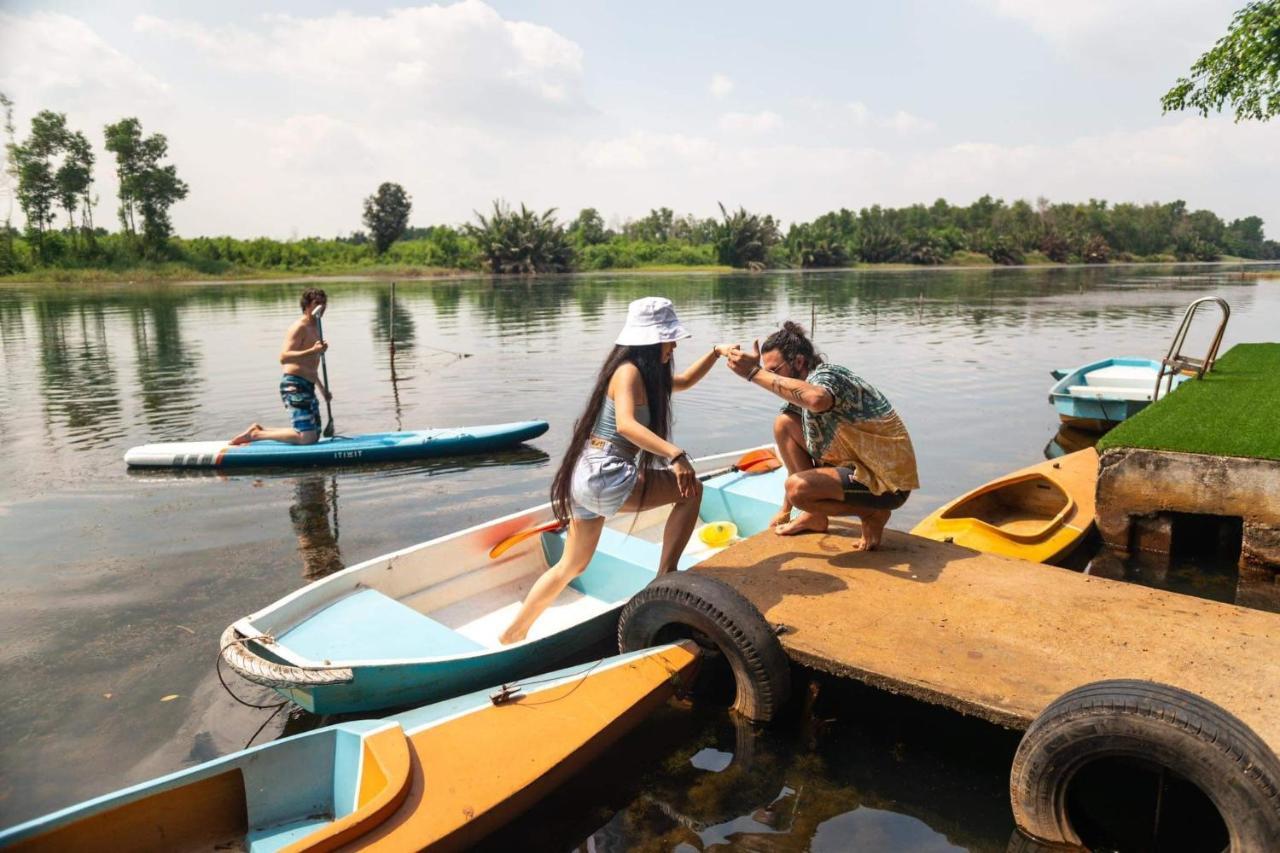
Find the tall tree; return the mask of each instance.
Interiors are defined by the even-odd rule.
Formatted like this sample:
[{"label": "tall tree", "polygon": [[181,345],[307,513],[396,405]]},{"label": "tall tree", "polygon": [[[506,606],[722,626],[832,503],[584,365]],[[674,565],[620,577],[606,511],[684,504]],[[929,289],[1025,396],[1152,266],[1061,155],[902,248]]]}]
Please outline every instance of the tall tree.
[{"label": "tall tree", "polygon": [[13,102],[4,92],[0,92],[0,110],[4,110],[3,129],[5,140],[5,165],[2,177],[6,208],[3,234],[0,238],[0,275],[15,271],[18,266],[14,248],[12,222],[12,208],[16,184],[16,168],[13,158],[13,149],[16,144],[16,129],[13,119]]},{"label": "tall tree", "polygon": [[95,157],[91,146],[84,134],[78,131],[68,131],[63,138],[63,162],[55,174],[59,201],[67,214],[69,229],[76,230],[76,213],[80,215],[79,231],[88,236],[92,231],[92,188]]},{"label": "tall tree", "polygon": [[160,164],[167,155],[167,139],[163,134],[143,135],[141,124],[137,118],[127,118],[105,127],[106,149],[116,155],[120,205],[119,214],[122,227],[133,236],[137,234],[138,219],[141,219],[143,248],[147,257],[161,257],[173,232],[169,211],[173,204],[187,196],[189,187],[176,175],[176,166]]},{"label": "tall tree", "polygon": [[17,181],[17,198],[27,220],[27,229],[42,260],[47,260],[49,249],[45,236],[52,227],[54,219],[54,208],[58,201],[58,189],[54,161],[64,145],[67,132],[65,115],[45,110],[33,117],[30,136],[23,144],[9,143],[9,154]]},{"label": "tall tree", "polygon": [[1237,120],[1250,119],[1265,121],[1280,113],[1280,0],[1255,0],[1236,12],[1227,33],[1192,65],[1189,77],[1181,77],[1162,99],[1164,112],[1195,109],[1205,116],[1230,104]]},{"label": "tall tree", "polygon": [[412,200],[401,185],[390,182],[383,182],[374,194],[364,200],[363,220],[373,240],[376,253],[381,256],[405,232],[412,206]]}]

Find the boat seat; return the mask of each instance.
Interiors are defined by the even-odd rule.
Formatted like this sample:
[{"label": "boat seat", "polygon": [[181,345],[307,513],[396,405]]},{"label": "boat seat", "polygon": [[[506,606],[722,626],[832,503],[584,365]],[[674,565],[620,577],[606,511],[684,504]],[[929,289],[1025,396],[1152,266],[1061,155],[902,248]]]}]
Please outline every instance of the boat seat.
[{"label": "boat seat", "polygon": [[[621,601],[629,598],[654,579],[661,556],[661,545],[607,526],[603,530],[594,556],[583,573],[570,582],[569,586],[582,594],[607,602]],[[565,533],[546,533],[541,536],[544,554],[549,566],[558,561],[563,552]],[[681,556],[677,568],[683,571],[706,557],[696,554]]]},{"label": "boat seat", "polygon": [[481,651],[484,647],[425,615],[376,590],[362,589],[335,602],[277,638],[278,642],[295,653],[317,662],[395,659],[445,656]]},{"label": "boat seat", "polygon": [[745,474],[741,472],[729,472],[705,481],[700,515],[704,521],[732,521],[738,528],[740,536],[746,537],[766,529],[780,505],[787,473],[784,467],[764,474]]},{"label": "boat seat", "polygon": [[1088,399],[1106,398],[1110,399],[1140,401],[1151,399],[1154,383],[1154,377],[1152,377],[1152,384],[1139,387],[1079,385],[1068,386],[1068,392],[1071,396]]},{"label": "boat seat", "polygon": [[1111,365],[1088,372],[1086,376],[1086,383],[1091,386],[1126,387],[1145,385],[1154,386],[1156,371],[1150,367],[1138,365]]}]

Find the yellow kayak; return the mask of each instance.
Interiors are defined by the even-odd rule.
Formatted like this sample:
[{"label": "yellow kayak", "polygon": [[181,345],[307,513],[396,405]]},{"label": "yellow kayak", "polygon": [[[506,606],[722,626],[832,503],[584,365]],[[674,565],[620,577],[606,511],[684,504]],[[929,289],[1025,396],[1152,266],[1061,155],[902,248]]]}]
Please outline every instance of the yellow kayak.
[{"label": "yellow kayak", "polygon": [[940,541],[952,542],[975,550],[1037,562],[1050,563],[1065,557],[1086,535],[1095,522],[1095,492],[1098,470],[1098,456],[1095,449],[1087,448],[1012,473],[986,484],[941,507],[912,529],[912,534]]}]

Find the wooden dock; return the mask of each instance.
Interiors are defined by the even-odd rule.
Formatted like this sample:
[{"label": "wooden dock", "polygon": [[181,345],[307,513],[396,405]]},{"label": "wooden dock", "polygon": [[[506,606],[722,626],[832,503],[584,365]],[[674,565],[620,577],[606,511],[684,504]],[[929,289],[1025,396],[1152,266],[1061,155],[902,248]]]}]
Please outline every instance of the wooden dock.
[{"label": "wooden dock", "polygon": [[729,583],[751,601],[770,623],[786,625],[781,644],[795,662],[1019,729],[1025,728],[1054,698],[1085,683],[1112,678],[1148,679],[1188,689],[1234,713],[1277,752],[1280,742],[1280,615],[1084,575],[1069,570],[986,554],[889,530],[879,551],[851,551],[853,526],[834,525],[829,533],[784,537],[764,532],[720,554],[694,569]]}]

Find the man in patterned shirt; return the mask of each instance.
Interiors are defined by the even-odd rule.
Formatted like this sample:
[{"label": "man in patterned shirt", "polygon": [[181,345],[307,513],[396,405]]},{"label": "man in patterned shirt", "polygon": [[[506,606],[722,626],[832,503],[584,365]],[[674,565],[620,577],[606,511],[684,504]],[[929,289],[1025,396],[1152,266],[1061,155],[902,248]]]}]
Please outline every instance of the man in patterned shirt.
[{"label": "man in patterned shirt", "polygon": [[[855,550],[874,550],[893,511],[903,504],[911,491],[919,486],[914,450],[904,424],[886,398],[874,387],[844,367],[824,363],[799,325],[790,321],[766,339],[762,348],[757,340],[752,354],[735,347],[727,364],[738,375],[782,398],[787,403],[773,424],[775,440],[789,474],[783,506],[773,520],[775,532],[784,535],[827,530],[830,516],[858,516],[863,534]],[[793,508],[800,512],[792,519]]]}]

